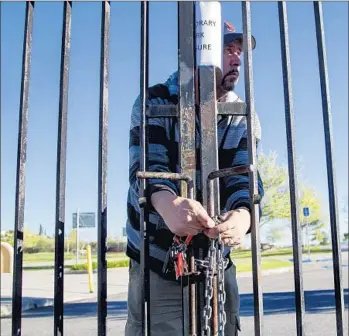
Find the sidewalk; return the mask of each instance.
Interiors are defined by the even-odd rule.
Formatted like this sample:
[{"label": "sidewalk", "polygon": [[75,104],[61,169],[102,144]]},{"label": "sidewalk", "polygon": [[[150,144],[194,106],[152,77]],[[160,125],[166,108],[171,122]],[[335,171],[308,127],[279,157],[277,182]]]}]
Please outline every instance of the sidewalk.
[{"label": "sidewalk", "polygon": [[[54,270],[42,270],[38,271],[24,270],[23,272],[22,311],[28,310],[34,308],[53,305],[54,293]],[[88,273],[73,273],[66,271],[64,275],[64,303],[88,299],[92,299],[97,297],[97,273],[93,273],[94,283],[94,292],[89,294],[88,281]],[[123,268],[107,269],[107,280],[108,286],[107,291],[108,295],[127,293],[128,277],[128,267]],[[1,317],[8,317],[12,315],[12,274],[1,274]]]}]

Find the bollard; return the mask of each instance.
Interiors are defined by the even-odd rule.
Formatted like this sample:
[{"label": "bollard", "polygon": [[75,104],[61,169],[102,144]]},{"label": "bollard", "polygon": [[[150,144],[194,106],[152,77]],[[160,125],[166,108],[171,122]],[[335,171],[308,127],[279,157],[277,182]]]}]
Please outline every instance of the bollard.
[{"label": "bollard", "polygon": [[14,250],[12,246],[9,243],[5,242],[1,242],[0,249],[0,257],[1,255],[0,262],[0,274],[7,273],[13,273],[13,260]]},{"label": "bollard", "polygon": [[88,244],[86,248],[87,256],[87,260],[88,278],[89,292],[92,293],[94,292],[93,279],[93,270],[92,263],[91,246],[89,245]]}]

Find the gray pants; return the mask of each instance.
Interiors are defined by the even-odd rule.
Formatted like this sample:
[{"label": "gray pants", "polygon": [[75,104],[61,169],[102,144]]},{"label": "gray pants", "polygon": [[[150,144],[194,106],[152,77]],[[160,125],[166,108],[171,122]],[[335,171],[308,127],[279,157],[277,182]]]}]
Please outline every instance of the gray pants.
[{"label": "gray pants", "polygon": [[[175,282],[165,280],[155,273],[150,271],[151,308],[151,328],[152,336],[182,336],[182,311],[181,288],[179,284]],[[141,323],[141,297],[140,289],[142,285],[139,277],[140,265],[132,260],[129,273],[128,308],[128,314],[125,332],[125,336],[142,336]],[[226,298],[225,309],[227,320],[225,327],[225,335],[229,336],[233,336],[237,335],[240,329],[239,314],[239,307],[240,303],[236,275],[236,269],[234,264],[230,269],[225,272],[225,284]],[[185,329],[189,331],[188,322],[185,317]]]}]

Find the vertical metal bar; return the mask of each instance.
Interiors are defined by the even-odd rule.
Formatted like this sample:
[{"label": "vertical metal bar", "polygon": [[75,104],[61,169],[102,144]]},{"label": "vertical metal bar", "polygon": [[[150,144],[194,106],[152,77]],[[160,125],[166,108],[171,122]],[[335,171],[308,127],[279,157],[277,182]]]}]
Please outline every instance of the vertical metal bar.
[{"label": "vertical metal bar", "polygon": [[[219,214],[219,197],[210,198],[208,194],[206,186],[208,177],[211,172],[218,170],[218,150],[217,127],[217,112],[216,89],[216,72],[214,67],[206,67],[206,66],[199,69],[200,93],[200,121],[201,157],[201,178],[203,205],[208,211],[209,216],[213,217],[214,215]],[[212,191],[214,195],[219,195],[219,185],[218,180],[213,181],[214,186]]]},{"label": "vertical metal bar", "polygon": [[298,336],[305,335],[304,320],[305,309],[304,302],[302,267],[301,232],[299,217],[298,194],[296,160],[294,128],[293,97],[292,91],[291,70],[288,33],[288,25],[286,4],[283,0],[278,2],[279,23],[281,47],[281,53],[283,76],[285,115],[286,129],[288,156],[288,165],[289,175],[290,195],[291,213],[293,244],[294,270],[295,295],[296,307],[296,323]]},{"label": "vertical metal bar", "polygon": [[340,245],[340,235],[338,215],[338,204],[336,192],[336,183],[335,170],[333,157],[332,118],[329,87],[325,39],[323,18],[322,5],[319,1],[313,1],[314,9],[316,34],[318,50],[319,68],[320,81],[322,98],[322,102],[324,129],[326,152],[327,173],[329,196],[329,203],[331,230],[332,242],[333,266],[335,291],[336,313],[337,335],[343,336],[344,295],[343,293],[342,272],[342,265]]},{"label": "vertical metal bar", "polygon": [[56,201],[55,246],[54,297],[54,336],[63,335],[64,293],[64,246],[65,212],[65,198],[66,176],[66,157],[67,135],[68,94],[70,49],[71,33],[71,16],[72,2],[64,2],[61,54],[59,105],[58,130],[57,149],[56,188]]},{"label": "vertical metal bar", "polygon": [[12,335],[21,336],[21,329],[22,297],[22,275],[23,253],[23,240],[24,218],[25,196],[25,173],[27,145],[28,111],[29,91],[32,39],[33,24],[34,2],[28,0],[26,7],[22,64],[21,90],[20,97],[19,122],[17,159],[16,182],[15,216],[14,235],[13,287],[12,290]]},{"label": "vertical metal bar", "polygon": [[[202,201],[203,205],[207,210],[209,216],[212,217],[220,213],[219,197],[213,197],[219,194],[219,183],[218,179],[213,181],[212,194],[208,194],[206,186],[208,177],[211,172],[218,170],[218,149],[217,126],[217,111],[216,88],[216,67],[202,67],[199,70],[200,110],[200,137],[201,143],[200,147],[201,157],[201,171]],[[212,315],[212,333],[216,334],[218,330],[217,301],[217,286],[216,275],[213,280]]]},{"label": "vertical metal bar", "polygon": [[[195,45],[194,41],[195,27],[195,9],[193,1],[184,2],[178,1],[178,49],[179,81],[179,117],[180,137],[179,158],[180,172],[191,177],[192,183],[189,189],[192,192],[186,196],[190,198],[195,198],[196,162],[195,127],[195,87],[194,70],[196,61],[195,56]],[[187,289],[189,292],[189,326],[191,335],[196,335],[197,331],[196,310],[196,283],[190,283],[186,289],[182,288],[182,296],[185,296]],[[189,272],[193,272],[195,269],[194,254],[191,246],[188,251],[189,265]],[[185,187],[183,182],[181,188]],[[183,308],[183,319],[185,310]],[[185,336],[188,331],[184,331]],[[183,320],[183,329],[184,327],[184,318]]]},{"label": "vertical metal bar", "polygon": [[[255,166],[257,162],[256,155],[256,143],[254,127],[255,121],[254,96],[252,61],[251,25],[251,5],[249,1],[242,1],[242,13],[244,49],[244,71],[245,85],[246,105],[248,133],[248,146],[249,164]],[[255,336],[262,336],[262,331],[263,302],[261,282],[261,265],[260,244],[259,221],[259,207],[255,201],[258,193],[257,178],[257,172],[254,170],[249,173],[250,185],[251,213],[251,238],[252,252],[253,274],[254,308]]]},{"label": "vertical metal bar", "polygon": [[[149,9],[147,1],[141,1],[141,30],[140,81],[141,116],[140,129],[140,171],[146,171],[147,167],[147,131],[146,108],[148,84],[149,56],[148,48],[149,42]],[[148,336],[151,334],[150,325],[150,289],[148,263],[149,251],[149,238],[147,233],[148,213],[147,209],[145,207],[141,207],[140,220],[140,233],[141,237],[140,252],[140,275],[142,286],[141,285],[142,319],[142,335]],[[139,197],[142,199],[145,195],[147,181],[141,178],[140,182]]]},{"label": "vertical metal bar", "polygon": [[110,23],[110,1],[102,1],[101,34],[101,45],[100,68],[100,92],[99,135],[99,151],[98,174],[98,336],[106,335],[107,301],[107,278],[106,255],[107,233],[107,157],[108,125],[108,102],[109,66],[109,45]]},{"label": "vertical metal bar", "polygon": [[[2,93],[0,90],[0,130],[2,129],[1,125],[2,113],[2,106],[1,101],[2,97]],[[0,18],[2,18],[2,2],[0,2]],[[1,191],[0,194],[0,209],[2,209],[2,200]],[[0,176],[2,176],[1,167],[2,167],[1,160],[1,154],[0,157]],[[0,214],[0,227],[2,227],[2,217]],[[1,139],[2,137],[0,135],[0,150],[2,147]],[[0,25],[0,37],[1,35],[1,30],[2,28],[0,23]],[[1,55],[0,57],[0,67],[1,65]],[[0,86],[1,84],[1,78],[0,80]],[[1,185],[1,181],[0,183]]]},{"label": "vertical metal bar", "polygon": [[[194,78],[195,56],[194,34],[195,28],[194,22],[195,18],[194,1],[178,2],[178,32],[179,48],[178,52],[179,74],[179,101],[180,145],[180,163],[181,173],[185,174],[191,177],[193,181],[193,194],[195,199],[196,156],[195,147],[195,95]],[[182,187],[186,188],[185,183]]]}]

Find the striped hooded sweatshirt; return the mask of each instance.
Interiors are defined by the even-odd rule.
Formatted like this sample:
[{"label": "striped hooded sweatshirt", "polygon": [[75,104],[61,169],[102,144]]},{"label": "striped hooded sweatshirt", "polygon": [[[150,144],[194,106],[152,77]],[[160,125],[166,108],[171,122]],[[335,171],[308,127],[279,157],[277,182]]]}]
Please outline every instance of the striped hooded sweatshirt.
[{"label": "striped hooded sweatshirt", "polygon": [[[139,181],[136,177],[136,173],[140,170],[140,135],[141,101],[139,96],[133,106],[131,117],[129,145],[129,186],[127,202],[127,221],[126,225],[127,239],[127,256],[140,263],[140,207],[138,202],[139,198]],[[148,122],[148,154],[147,171],[158,172],[179,172],[179,126],[177,118],[150,118]],[[149,236],[149,268],[167,279],[172,276],[162,274],[163,264],[168,250],[172,242],[173,235],[162,218],[150,204],[151,193],[161,190],[167,190],[176,195],[180,195],[179,184],[173,181],[154,179],[149,179],[147,183],[146,195],[148,199],[149,219],[147,229]],[[219,116],[218,123],[219,169],[226,168],[244,164],[248,164],[247,137],[247,128],[246,117],[240,116]],[[247,174],[242,174],[220,179],[220,197],[221,211],[225,212],[241,207],[250,208],[249,191],[249,179]],[[157,102],[173,104],[178,104],[178,72],[174,72],[165,83],[156,85],[148,89],[148,99]],[[196,186],[197,200],[200,201],[201,189],[199,165],[200,160],[197,156],[197,173]],[[234,92],[229,92],[226,101],[231,102],[243,102]],[[255,133],[258,146],[261,136],[259,121],[256,115]],[[196,117],[197,124],[196,131],[196,141],[197,155],[199,155],[200,141],[200,133],[198,129],[198,117]],[[258,187],[260,196],[264,194],[262,181],[258,173]],[[229,258],[230,248],[226,247],[225,253]]]}]

